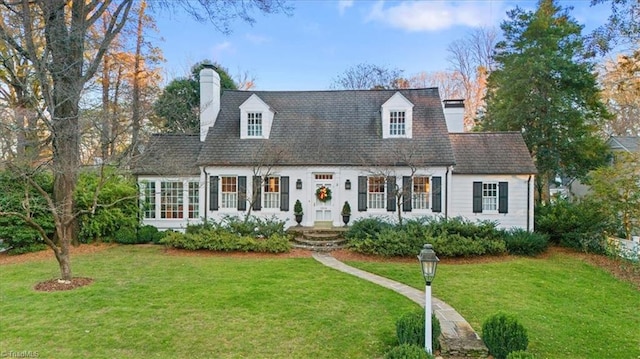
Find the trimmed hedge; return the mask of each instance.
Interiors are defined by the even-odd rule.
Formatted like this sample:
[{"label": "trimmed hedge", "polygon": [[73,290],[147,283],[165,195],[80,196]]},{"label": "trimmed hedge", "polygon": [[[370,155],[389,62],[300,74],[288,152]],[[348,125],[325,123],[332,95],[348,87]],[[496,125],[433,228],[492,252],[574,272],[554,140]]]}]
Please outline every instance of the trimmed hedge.
[{"label": "trimmed hedge", "polygon": [[257,238],[246,236],[240,236],[223,229],[218,228],[214,229],[202,230],[197,233],[183,233],[175,232],[167,233],[160,242],[171,247],[192,250],[206,249],[207,250],[228,252],[232,251],[249,252],[284,253],[290,251],[290,238],[285,235],[275,234],[267,238]]}]

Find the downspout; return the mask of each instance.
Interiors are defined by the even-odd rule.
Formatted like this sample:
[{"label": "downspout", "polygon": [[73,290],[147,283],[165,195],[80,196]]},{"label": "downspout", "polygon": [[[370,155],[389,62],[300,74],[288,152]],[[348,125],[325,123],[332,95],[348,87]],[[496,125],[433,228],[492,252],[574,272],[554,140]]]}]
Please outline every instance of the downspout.
[{"label": "downspout", "polygon": [[531,184],[532,175],[529,175],[529,177],[527,183],[527,221],[526,219],[527,225],[527,231],[531,232],[530,216],[531,192],[530,188]]},{"label": "downspout", "polygon": [[448,176],[449,176],[450,166],[448,166],[447,169],[445,176],[445,219],[448,219]]},{"label": "downspout", "polygon": [[207,206],[208,201],[208,197],[209,191],[208,192],[209,177],[205,167],[203,165],[203,172],[205,175],[205,184],[204,188],[205,190],[204,213],[204,221],[206,224],[208,217],[208,210],[209,206]]}]

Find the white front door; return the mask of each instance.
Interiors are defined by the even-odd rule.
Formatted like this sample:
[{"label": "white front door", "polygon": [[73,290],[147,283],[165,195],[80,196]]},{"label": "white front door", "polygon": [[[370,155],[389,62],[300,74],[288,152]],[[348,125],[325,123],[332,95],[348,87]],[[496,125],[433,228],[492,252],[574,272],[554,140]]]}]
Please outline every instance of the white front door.
[{"label": "white front door", "polygon": [[314,205],[315,221],[318,222],[333,222],[332,213],[332,199],[326,199],[322,200],[318,194],[318,190],[323,187],[325,187],[331,193],[331,197],[333,197],[333,174],[315,174],[315,184],[314,195],[315,201]]}]

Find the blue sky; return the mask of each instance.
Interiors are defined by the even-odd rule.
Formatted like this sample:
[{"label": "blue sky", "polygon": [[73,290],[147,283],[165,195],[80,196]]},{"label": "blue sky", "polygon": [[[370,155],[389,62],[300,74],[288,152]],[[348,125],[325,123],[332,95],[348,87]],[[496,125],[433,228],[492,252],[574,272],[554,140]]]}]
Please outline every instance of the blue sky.
[{"label": "blue sky", "polygon": [[[446,48],[450,42],[462,38],[478,26],[498,26],[506,17],[506,11],[518,5],[523,8],[534,9],[537,1],[468,0],[464,1],[375,1],[360,0],[322,1],[303,0],[290,2],[295,8],[289,16],[283,14],[255,16],[257,21],[253,26],[240,22],[233,23],[231,35],[220,34],[210,23],[199,23],[184,14],[157,14],[158,35],[164,39],[155,43],[163,50],[166,61],[164,65],[166,80],[185,75],[194,63],[204,59],[216,61],[228,69],[231,76],[247,71],[256,80],[256,90],[322,90],[330,88],[333,79],[350,67],[360,63],[370,63],[404,70],[404,76],[449,69]],[[587,0],[557,2],[564,7],[573,6],[572,15],[588,31],[605,22],[608,14],[607,6],[590,7]]]}]

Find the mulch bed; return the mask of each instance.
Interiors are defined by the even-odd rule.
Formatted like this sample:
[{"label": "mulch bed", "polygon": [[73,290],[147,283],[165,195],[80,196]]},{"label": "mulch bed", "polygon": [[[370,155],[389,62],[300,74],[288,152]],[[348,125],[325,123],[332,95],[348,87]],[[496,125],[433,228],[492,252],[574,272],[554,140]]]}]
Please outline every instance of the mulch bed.
[{"label": "mulch bed", "polygon": [[58,291],[64,291],[73,289],[91,284],[93,281],[93,279],[84,277],[75,277],[69,281],[65,281],[58,279],[54,279],[38,283],[33,287],[37,291],[51,292]]}]

